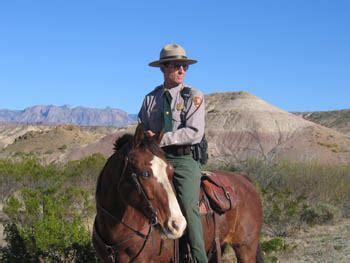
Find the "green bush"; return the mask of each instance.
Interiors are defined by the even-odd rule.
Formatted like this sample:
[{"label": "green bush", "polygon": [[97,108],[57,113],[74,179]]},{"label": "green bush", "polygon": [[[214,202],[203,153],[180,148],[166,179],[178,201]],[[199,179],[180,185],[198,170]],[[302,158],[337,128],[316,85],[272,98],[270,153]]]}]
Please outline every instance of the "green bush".
[{"label": "green bush", "polygon": [[301,226],[303,222],[300,218],[302,214],[308,207],[305,197],[301,196],[297,197],[292,194],[289,190],[285,189],[284,190],[280,189],[271,189],[263,191],[264,222],[269,228],[273,235],[273,236],[277,236],[284,237],[289,235]]},{"label": "green bush", "polygon": [[73,185],[85,188],[91,190],[89,191],[94,191],[97,179],[103,167],[106,162],[106,158],[100,154],[94,154],[83,159],[69,162],[64,166],[62,171],[62,175],[65,179],[65,184],[69,185]]},{"label": "green bush", "polygon": [[3,203],[9,195],[14,192],[24,187],[28,187],[32,188],[58,185],[61,181],[61,177],[59,176],[60,172],[60,166],[55,164],[45,165],[47,166],[41,164],[38,159],[33,156],[29,155],[24,157],[21,161],[16,161],[8,159],[0,160],[0,190],[1,188],[0,199]]},{"label": "green bush", "polygon": [[[322,203],[340,210],[343,216],[349,216],[350,190],[350,165],[325,165],[314,162],[306,163],[301,163],[286,161],[281,161],[274,163],[270,163],[266,161],[253,159],[247,161],[244,165],[240,165],[240,170],[245,172],[254,180],[258,187],[264,193],[269,193],[278,195],[279,191],[285,194],[288,192],[289,196],[286,201],[289,202],[293,199],[297,202],[300,198],[304,198],[309,207],[315,207]],[[269,202],[274,200],[270,195],[265,196],[270,200],[264,202],[267,206]],[[278,196],[275,198],[279,199],[282,197]]]},{"label": "green bush", "polygon": [[278,238],[272,238],[272,239],[261,242],[261,246],[262,250],[266,253],[269,253],[278,251],[285,250],[287,246],[286,245],[284,239],[282,238],[276,237]]},{"label": "green bush", "polygon": [[88,230],[88,226],[95,212],[94,195],[97,178],[106,160],[102,155],[96,154],[80,160],[68,162],[67,164],[56,164],[42,165],[38,159],[31,155],[22,156],[22,160],[0,160],[0,185],[2,202],[6,202],[4,211],[10,219],[5,226],[5,232],[7,244],[2,253],[2,259],[7,262],[70,261],[74,260],[82,262],[95,261],[95,255],[91,243],[91,235]]},{"label": "green bush", "polygon": [[43,165],[36,157],[31,155],[25,156],[20,160],[15,161],[10,159],[0,160],[0,201],[4,202],[10,194],[24,187],[33,188],[45,188],[49,187],[66,188],[70,186],[74,186],[81,187],[90,191],[94,192],[95,185],[99,174],[106,161],[106,158],[100,154],[96,154],[77,161],[71,161],[66,164],[55,164]]},{"label": "green bush", "polygon": [[3,260],[7,262],[20,261],[29,261],[33,262],[42,261],[76,261],[81,262],[94,261],[95,257],[90,239],[90,234],[87,228],[86,218],[91,217],[91,210],[89,196],[84,190],[76,188],[70,188],[63,192],[55,188],[45,189],[37,189],[35,190],[26,188],[16,194],[10,197],[3,211],[9,216],[10,220],[5,226],[5,234],[8,245],[3,253]]}]

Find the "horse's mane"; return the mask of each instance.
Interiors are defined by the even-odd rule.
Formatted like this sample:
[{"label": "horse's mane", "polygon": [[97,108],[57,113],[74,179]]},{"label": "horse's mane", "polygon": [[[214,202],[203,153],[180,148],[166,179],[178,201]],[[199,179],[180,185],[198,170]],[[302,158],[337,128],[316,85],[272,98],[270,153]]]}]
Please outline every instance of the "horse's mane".
[{"label": "horse's mane", "polygon": [[115,142],[113,146],[114,146],[114,152],[118,152],[119,151],[126,145],[131,145],[133,140],[133,135],[131,134],[124,134],[124,135],[118,138]]},{"label": "horse's mane", "polygon": [[159,146],[155,139],[149,138],[146,137],[141,146],[148,149],[155,155],[164,159],[165,159],[165,154],[164,152]]},{"label": "horse's mane", "polygon": [[[147,149],[149,150],[155,155],[159,157],[164,157],[164,153],[162,149],[158,146],[158,144],[155,139],[145,136],[144,140],[143,140],[139,146],[139,148],[143,149]],[[125,148],[130,149],[131,146],[133,142],[134,136],[131,134],[124,134],[124,135],[120,137],[115,141],[114,146],[114,152],[117,153],[124,152]],[[127,145],[129,146],[127,148],[126,144]]]}]

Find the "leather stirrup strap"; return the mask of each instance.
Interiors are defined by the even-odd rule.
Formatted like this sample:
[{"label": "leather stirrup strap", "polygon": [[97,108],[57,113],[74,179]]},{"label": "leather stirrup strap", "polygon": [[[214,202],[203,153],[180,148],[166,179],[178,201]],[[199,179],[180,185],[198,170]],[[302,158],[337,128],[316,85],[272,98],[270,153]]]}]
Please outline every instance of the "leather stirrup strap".
[{"label": "leather stirrup strap", "polygon": [[217,259],[217,263],[221,263],[222,262],[221,258],[221,251],[220,238],[218,217],[219,217],[217,213],[214,212],[214,219],[215,237],[216,251]]}]

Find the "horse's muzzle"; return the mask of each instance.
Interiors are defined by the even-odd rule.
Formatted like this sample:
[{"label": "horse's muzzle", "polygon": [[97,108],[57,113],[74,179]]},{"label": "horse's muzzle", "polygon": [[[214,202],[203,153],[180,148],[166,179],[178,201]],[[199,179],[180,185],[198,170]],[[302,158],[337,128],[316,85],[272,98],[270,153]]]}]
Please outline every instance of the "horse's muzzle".
[{"label": "horse's muzzle", "polygon": [[186,220],[185,219],[182,215],[175,218],[170,218],[167,222],[162,230],[163,230],[163,234],[164,234],[166,238],[171,239],[175,239],[180,238],[183,234],[186,228],[187,224]]}]

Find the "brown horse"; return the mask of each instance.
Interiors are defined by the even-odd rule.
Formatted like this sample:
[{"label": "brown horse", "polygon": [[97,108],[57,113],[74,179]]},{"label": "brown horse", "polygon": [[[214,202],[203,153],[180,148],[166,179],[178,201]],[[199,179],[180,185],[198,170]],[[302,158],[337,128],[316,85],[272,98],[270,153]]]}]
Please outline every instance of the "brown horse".
[{"label": "brown horse", "polygon": [[[173,240],[182,236],[186,227],[186,221],[182,214],[171,183],[173,174],[173,169],[166,159],[164,153],[159,146],[161,135],[150,138],[144,136],[143,126],[139,124],[134,135],[124,135],[115,144],[115,153],[109,158],[98,179],[96,193],[97,213],[94,224],[93,243],[98,257],[104,262],[176,262],[178,258]],[[235,208],[216,218],[221,246],[228,244],[232,246],[239,262],[262,262],[259,239],[262,222],[262,207],[260,198],[252,183],[245,177],[237,173],[221,172],[215,172],[228,178],[234,187],[239,199]],[[214,230],[214,217],[202,216],[202,221],[207,252],[213,247],[215,237]]]}]

